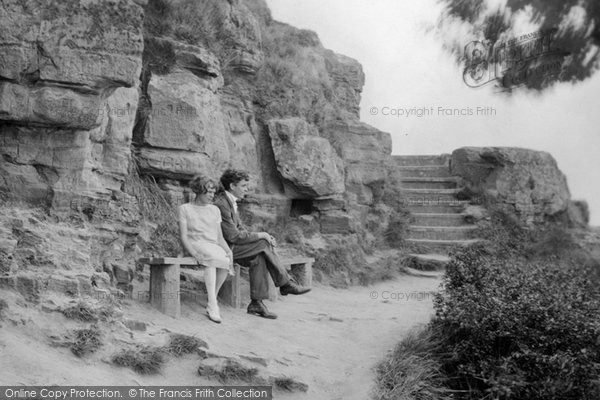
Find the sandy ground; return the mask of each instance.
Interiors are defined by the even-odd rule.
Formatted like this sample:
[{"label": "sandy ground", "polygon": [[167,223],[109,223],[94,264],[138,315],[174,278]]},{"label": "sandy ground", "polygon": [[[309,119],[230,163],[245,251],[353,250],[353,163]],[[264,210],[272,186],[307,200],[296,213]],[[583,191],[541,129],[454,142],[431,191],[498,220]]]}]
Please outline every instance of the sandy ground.
[{"label": "sandy ground", "polygon": [[85,324],[68,320],[59,313],[29,306],[12,294],[3,291],[1,296],[12,296],[8,304],[15,304],[7,314],[0,330],[0,385],[214,385],[219,383],[199,376],[197,370],[200,360],[196,354],[177,359],[170,357],[160,375],[139,375],[127,368],[115,367],[108,362],[110,355],[121,348],[141,343],[164,345],[167,341],[169,331],[197,336],[208,343],[210,352],[239,359],[241,355],[261,358],[264,365],[255,364],[267,374],[289,376],[309,385],[308,393],[276,392],[274,397],[280,399],[322,399],[367,400],[373,385],[374,367],[411,328],[428,322],[433,314],[431,292],[438,290],[439,278],[404,275],[393,280],[371,286],[345,289],[317,286],[308,294],[301,296],[288,296],[276,302],[265,302],[280,317],[276,320],[268,320],[246,314],[245,309],[222,308],[223,324],[217,325],[205,318],[203,306],[189,300],[182,304],[182,318],[174,319],[157,312],[144,302],[128,301],[124,308],[124,318],[147,323],[146,331],[131,331],[119,323],[105,329],[105,346],[96,354],[79,360],[67,348],[51,346],[52,338]]}]

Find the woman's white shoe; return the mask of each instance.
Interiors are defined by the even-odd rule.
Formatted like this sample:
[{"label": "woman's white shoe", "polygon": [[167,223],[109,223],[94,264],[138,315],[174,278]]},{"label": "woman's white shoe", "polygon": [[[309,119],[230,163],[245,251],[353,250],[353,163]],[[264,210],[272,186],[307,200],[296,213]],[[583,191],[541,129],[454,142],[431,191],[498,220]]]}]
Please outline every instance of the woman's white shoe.
[{"label": "woman's white shoe", "polygon": [[212,321],[216,323],[221,323],[222,321],[219,311],[219,310],[218,306],[214,307],[207,306],[206,311],[208,318]]}]

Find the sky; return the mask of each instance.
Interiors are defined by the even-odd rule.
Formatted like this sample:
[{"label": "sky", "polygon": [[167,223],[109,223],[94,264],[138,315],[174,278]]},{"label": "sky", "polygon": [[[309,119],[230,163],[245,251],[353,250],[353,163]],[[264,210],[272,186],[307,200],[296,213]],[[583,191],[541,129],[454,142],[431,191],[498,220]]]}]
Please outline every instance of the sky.
[{"label": "sky", "polygon": [[[434,28],[442,8],[433,0],[267,0],[274,19],[317,32],[324,47],[356,59],[362,64],[366,79],[361,102],[361,120],[392,135],[392,154],[397,155],[449,153],[462,146],[512,146],[550,152],[567,178],[572,199],[586,199],[590,207],[592,225],[600,226],[600,73],[578,84],[559,84],[539,95],[517,89],[511,97],[499,92],[491,85],[471,89],[462,80],[462,69],[444,47]],[[457,31],[456,40],[464,40],[466,45],[471,39],[463,32]],[[533,27],[524,23],[520,28],[523,34],[531,32]],[[447,109],[460,109],[464,115],[448,115]]]}]

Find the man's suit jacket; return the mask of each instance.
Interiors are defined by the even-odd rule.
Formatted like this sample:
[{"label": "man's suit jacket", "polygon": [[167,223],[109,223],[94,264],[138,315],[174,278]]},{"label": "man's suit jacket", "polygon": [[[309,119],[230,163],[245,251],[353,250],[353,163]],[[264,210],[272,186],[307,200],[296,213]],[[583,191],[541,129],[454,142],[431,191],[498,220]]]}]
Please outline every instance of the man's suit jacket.
[{"label": "man's suit jacket", "polygon": [[218,207],[221,212],[221,225],[224,238],[230,245],[243,244],[255,242],[259,240],[258,232],[248,232],[245,228],[238,214],[235,210],[232,202],[225,192],[220,192],[215,197],[213,203]]}]

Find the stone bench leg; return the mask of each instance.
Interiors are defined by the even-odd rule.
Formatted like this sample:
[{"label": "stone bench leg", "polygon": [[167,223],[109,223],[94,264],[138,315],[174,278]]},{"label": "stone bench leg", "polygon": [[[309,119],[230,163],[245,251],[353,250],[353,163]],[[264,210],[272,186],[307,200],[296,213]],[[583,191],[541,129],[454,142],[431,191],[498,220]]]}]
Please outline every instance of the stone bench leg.
[{"label": "stone bench leg", "polygon": [[306,262],[308,263],[291,264],[291,273],[297,280],[299,285],[307,287],[312,287],[312,262]]},{"label": "stone bench leg", "polygon": [[168,265],[150,265],[150,282],[149,299],[151,304],[160,311],[168,315],[176,318],[180,318],[180,268],[179,264],[172,264]]},{"label": "stone bench leg", "polygon": [[[312,287],[312,262],[305,262],[303,263],[291,264],[289,268],[291,276],[296,279],[299,285],[308,287]],[[271,279],[269,279],[269,301],[277,301],[280,297],[279,288],[276,287]]]}]

